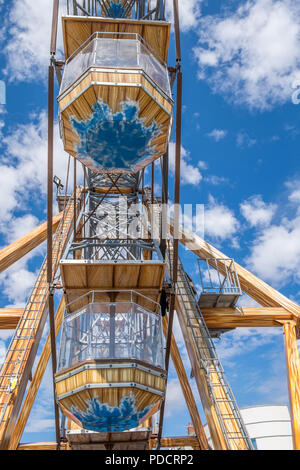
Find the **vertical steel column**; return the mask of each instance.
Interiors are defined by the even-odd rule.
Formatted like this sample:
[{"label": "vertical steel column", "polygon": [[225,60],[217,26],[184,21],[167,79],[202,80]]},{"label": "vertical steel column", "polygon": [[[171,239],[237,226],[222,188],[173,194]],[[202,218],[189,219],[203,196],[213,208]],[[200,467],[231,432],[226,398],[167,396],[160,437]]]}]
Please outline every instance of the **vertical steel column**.
[{"label": "vertical steel column", "polygon": [[[180,212],[179,208],[180,198],[180,178],[181,156],[181,138],[182,116],[182,83],[181,60],[180,32],[178,8],[178,0],[173,0],[175,38],[175,42],[177,69],[177,81],[176,104],[176,139],[175,162],[175,181],[174,204],[174,237],[172,281],[174,290],[171,296],[170,307],[168,322],[168,327],[166,347],[166,357],[165,368],[168,376],[169,366],[171,341],[172,337],[173,324],[175,305],[175,290],[178,274],[178,253],[179,221],[179,216]],[[165,406],[165,397],[162,402],[160,413],[159,429],[157,441],[157,449],[160,449],[162,435]]]},{"label": "vertical steel column", "polygon": [[56,346],[55,321],[54,304],[54,296],[52,283],[53,281],[53,257],[52,253],[53,247],[53,230],[52,226],[53,222],[53,141],[54,119],[54,72],[57,37],[58,16],[59,8],[59,0],[53,0],[52,30],[51,34],[50,51],[50,63],[48,71],[48,158],[47,211],[47,219],[48,223],[47,228],[47,280],[49,291],[49,319],[50,327],[51,349],[52,364],[53,384],[54,404],[55,424],[56,432],[57,450],[59,450],[60,444],[60,436],[59,413],[58,405],[56,401],[56,393],[54,377],[57,369]]},{"label": "vertical steel column", "polygon": [[168,213],[168,204],[169,196],[168,187],[169,157],[169,148],[166,153],[162,158],[162,162],[161,166],[162,172],[162,199],[161,222],[161,232],[160,237],[161,239],[160,248],[163,258],[165,258],[166,252],[166,242],[168,230],[168,219],[167,221]]},{"label": "vertical steel column", "polygon": [[49,318],[50,326],[52,367],[53,381],[54,404],[55,420],[57,445],[59,449],[60,441],[59,410],[56,401],[56,394],[54,376],[56,372],[57,365],[56,354],[56,343],[54,309],[54,298],[52,282],[53,278],[52,264],[53,260],[52,253],[53,245],[52,241],[53,237],[53,231],[52,227],[53,219],[53,131],[54,109],[54,67],[52,63],[49,67],[48,94],[48,190],[47,213],[47,218],[48,222],[47,229],[47,282],[50,290],[49,301]]},{"label": "vertical steel column", "polygon": [[[77,162],[75,156],[74,159],[74,170],[73,174],[74,186],[74,236],[73,241],[76,242],[76,237],[77,219],[76,206],[77,200],[76,195],[77,177]],[[75,257],[75,253],[74,251],[74,255]]]}]

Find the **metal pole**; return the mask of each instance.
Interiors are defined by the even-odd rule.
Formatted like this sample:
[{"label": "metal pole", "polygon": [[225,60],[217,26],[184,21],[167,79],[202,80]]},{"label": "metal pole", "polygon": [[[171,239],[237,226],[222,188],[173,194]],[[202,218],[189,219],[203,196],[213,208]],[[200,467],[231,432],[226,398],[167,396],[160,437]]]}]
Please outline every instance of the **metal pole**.
[{"label": "metal pole", "polygon": [[56,432],[57,450],[59,450],[60,442],[59,410],[56,400],[56,393],[54,376],[55,376],[57,364],[56,357],[56,343],[55,328],[54,305],[54,300],[52,286],[53,271],[52,268],[53,259],[52,254],[53,245],[52,241],[53,235],[53,231],[52,227],[53,221],[53,131],[54,109],[54,68],[52,64],[49,67],[48,92],[48,185],[47,218],[48,222],[47,229],[47,282],[50,290],[49,303],[49,318],[50,326],[51,348],[53,382],[54,404],[55,422]]},{"label": "metal pole", "polygon": [[50,54],[52,55],[56,55],[57,37],[58,20],[59,6],[59,0],[53,0],[53,7],[52,26],[51,40],[50,49]]},{"label": "metal pole", "polygon": [[[178,260],[179,214],[180,192],[180,178],[181,156],[181,138],[182,116],[182,80],[181,63],[180,28],[179,24],[178,5],[178,0],[173,0],[175,37],[175,41],[177,68],[177,81],[176,104],[176,140],[175,163],[175,174],[174,211],[174,237],[173,260],[172,278],[173,288],[173,293],[171,297],[166,348],[166,371],[168,376],[170,351],[173,324],[175,305],[176,288],[178,273]],[[165,398],[163,399],[160,414],[159,429],[157,441],[157,449],[160,449],[163,425],[165,406]]]},{"label": "metal pole", "polygon": [[[77,177],[77,162],[75,156],[74,159],[74,171],[73,175],[74,181],[74,237],[73,241],[76,242],[76,231],[77,219],[76,206],[77,200],[76,195]],[[75,251],[74,254],[75,256]]]},{"label": "metal pole", "polygon": [[48,71],[48,158],[47,211],[47,219],[48,223],[47,228],[47,280],[49,291],[49,319],[50,327],[51,349],[52,364],[53,384],[54,406],[57,448],[58,451],[60,447],[60,435],[59,412],[58,405],[56,401],[55,376],[57,366],[56,351],[55,318],[54,310],[53,275],[53,257],[52,253],[53,247],[53,163],[53,141],[54,119],[54,72],[57,37],[58,16],[59,8],[59,0],[53,0],[52,29],[51,33],[50,54],[50,63]]},{"label": "metal pole", "polygon": [[154,182],[155,174],[154,176],[155,168],[154,162],[152,162],[152,171],[151,188],[151,203],[153,207],[154,201]]}]

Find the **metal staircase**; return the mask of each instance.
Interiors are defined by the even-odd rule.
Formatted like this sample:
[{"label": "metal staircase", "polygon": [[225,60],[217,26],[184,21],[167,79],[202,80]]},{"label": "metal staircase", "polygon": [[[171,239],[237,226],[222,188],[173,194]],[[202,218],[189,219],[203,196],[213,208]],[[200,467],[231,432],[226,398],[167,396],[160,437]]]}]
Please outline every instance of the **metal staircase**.
[{"label": "metal staircase", "polygon": [[[31,375],[31,371],[38,346],[46,320],[48,309],[48,302],[50,290],[47,281],[47,258],[45,258],[42,267],[23,313],[9,347],[0,374],[0,448],[5,448],[9,434],[8,428],[12,428],[16,419],[28,381]],[[74,215],[74,198],[70,198],[53,240],[53,271],[54,275],[56,272],[71,229]],[[81,190],[78,190],[76,195],[77,199],[81,194]]]},{"label": "metal staircase", "polygon": [[[253,446],[248,434],[232,391],[225,377],[224,371],[217,354],[214,343],[212,339],[196,299],[194,290],[180,260],[178,260],[178,279],[176,287],[177,304],[185,318],[186,326],[190,333],[189,338],[192,338],[192,346],[198,357],[201,367],[205,374],[207,386],[211,400],[217,415],[218,422],[229,450],[240,449],[247,449],[252,450]],[[172,266],[173,258],[173,252],[171,242],[168,251],[169,261],[169,265]]]}]

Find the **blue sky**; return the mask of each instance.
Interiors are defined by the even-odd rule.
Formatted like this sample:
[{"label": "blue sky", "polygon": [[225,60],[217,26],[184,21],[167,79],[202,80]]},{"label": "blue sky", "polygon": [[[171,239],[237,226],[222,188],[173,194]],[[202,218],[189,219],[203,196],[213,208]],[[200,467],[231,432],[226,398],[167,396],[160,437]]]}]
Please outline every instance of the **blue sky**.
[{"label": "blue sky", "polygon": [[[296,301],[300,301],[300,183],[299,153],[300,131],[299,124],[300,106],[292,103],[293,88],[300,87],[300,6],[293,0],[236,0],[216,1],[185,0],[181,2],[183,94],[182,174],[181,203],[205,204],[205,239]],[[6,3],[0,0],[1,26],[0,80],[6,81],[7,102],[0,110],[0,246],[4,247],[45,220],[46,197],[47,121],[47,73],[51,10],[51,0],[12,0]],[[240,406],[288,402],[282,334],[280,329],[250,329],[237,329],[223,336],[217,347],[228,378]],[[0,276],[0,307],[24,304],[45,253],[45,247],[40,247]],[[48,370],[22,440],[28,442],[54,440],[50,373]],[[165,435],[185,434],[189,418],[173,368],[171,368],[166,411]],[[63,150],[55,123],[55,173],[64,179],[68,158]],[[197,285],[200,281],[194,256],[182,249],[181,256],[187,270]],[[0,332],[0,363],[4,356],[12,332]],[[171,144],[170,185],[174,184],[174,135]],[[178,326],[175,321],[175,332],[188,369],[188,361]],[[174,66],[174,39],[172,34],[169,64]],[[251,306],[256,304],[245,296],[240,305]],[[160,176],[157,168],[156,180],[158,195]],[[59,52],[62,45],[59,33]],[[196,396],[195,383],[191,381]]]}]

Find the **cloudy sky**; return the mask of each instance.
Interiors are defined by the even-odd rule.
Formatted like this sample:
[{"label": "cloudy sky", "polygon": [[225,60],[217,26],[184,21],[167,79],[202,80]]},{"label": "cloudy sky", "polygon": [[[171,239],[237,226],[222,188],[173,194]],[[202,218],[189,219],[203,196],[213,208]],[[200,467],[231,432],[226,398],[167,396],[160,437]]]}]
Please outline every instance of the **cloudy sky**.
[{"label": "cloudy sky", "polygon": [[[180,0],[180,15],[182,31],[183,81],[182,204],[205,204],[205,238],[214,245],[294,300],[300,302],[300,180],[299,157],[300,129],[299,125],[300,107],[297,103],[300,87],[300,4],[292,0]],[[6,105],[0,105],[0,245],[4,247],[46,219],[47,101],[47,72],[52,0],[11,0],[7,2],[0,0],[1,25],[0,30],[0,79],[6,83]],[[282,336],[280,329],[250,329],[236,330],[223,336],[217,347],[228,378],[240,406],[288,402]],[[33,284],[46,247],[41,247],[0,275],[0,307],[23,305]],[[54,440],[50,372],[47,371],[22,441]],[[171,368],[166,413],[165,434],[185,434],[189,418],[173,368]],[[67,157],[62,148],[56,121],[55,126],[55,173],[64,179],[67,166]],[[181,255],[187,270],[198,286],[200,281],[194,257],[182,249]],[[4,357],[12,332],[1,331],[0,336],[0,363]],[[171,159],[170,172],[172,186],[174,173],[174,136],[170,147]],[[188,360],[176,321],[175,331],[188,369]],[[172,34],[169,64],[174,66],[174,39]],[[256,303],[244,296],[240,303],[246,307]],[[59,31],[58,57],[62,58],[62,39]],[[167,13],[171,17],[171,1],[168,0]],[[156,180],[159,194],[159,174],[157,169]]]}]

